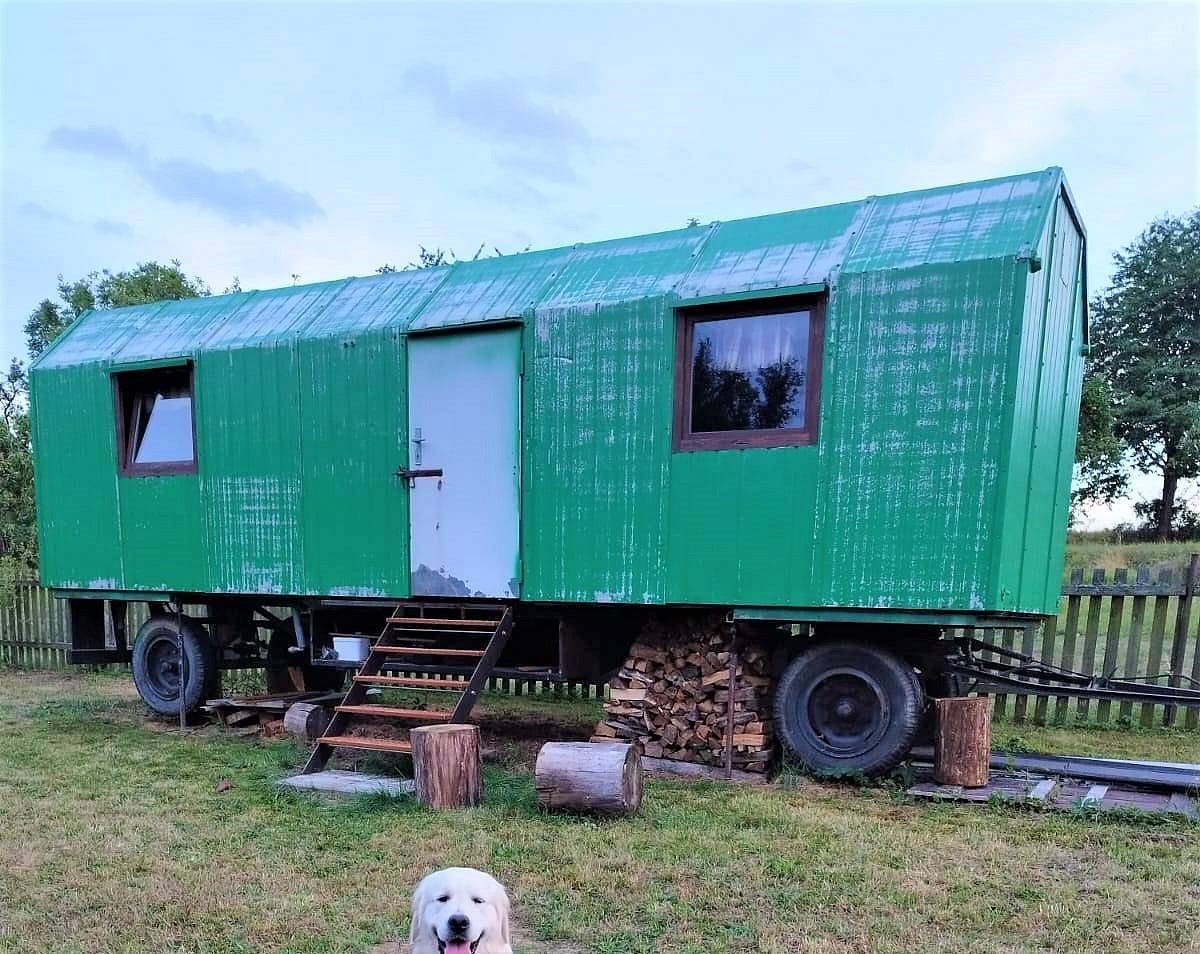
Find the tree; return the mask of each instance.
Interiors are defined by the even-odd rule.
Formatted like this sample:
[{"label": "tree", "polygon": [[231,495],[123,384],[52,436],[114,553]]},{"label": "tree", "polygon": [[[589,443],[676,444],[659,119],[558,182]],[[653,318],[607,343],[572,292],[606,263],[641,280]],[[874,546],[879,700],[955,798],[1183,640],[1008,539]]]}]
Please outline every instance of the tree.
[{"label": "tree", "polygon": [[[29,418],[27,408],[27,372],[22,362],[13,358],[6,373],[0,374],[0,603],[10,596],[13,582],[36,573],[37,557]],[[49,347],[68,325],[86,311],[209,295],[208,285],[200,279],[187,277],[177,260],[166,265],[148,261],[123,272],[97,271],[71,283],[59,276],[57,300],[46,298],[33,309],[24,326],[29,357],[34,359]]]},{"label": "tree", "polygon": [[1092,304],[1096,371],[1103,375],[1112,391],[1115,434],[1127,447],[1134,465],[1145,471],[1156,471],[1162,475],[1162,493],[1157,509],[1157,539],[1170,538],[1179,480],[1200,475],[1200,208],[1184,216],[1157,219],[1127,248],[1115,255],[1116,270],[1110,287]]},{"label": "tree", "polygon": [[58,281],[58,302],[45,298],[29,316],[24,327],[30,358],[37,358],[72,321],[87,311],[99,308],[113,308],[159,301],[184,299],[211,294],[207,284],[200,278],[188,278],[177,259],[166,266],[155,262],[140,263],[129,271],[113,273],[106,270],[95,272],[68,284],[60,275]]},{"label": "tree", "polygon": [[1127,474],[1122,466],[1123,446],[1116,434],[1116,417],[1111,387],[1105,377],[1094,368],[1089,368],[1083,382],[1076,452],[1076,486],[1072,493],[1072,507],[1087,502],[1108,502],[1119,496],[1125,491],[1128,481]]}]

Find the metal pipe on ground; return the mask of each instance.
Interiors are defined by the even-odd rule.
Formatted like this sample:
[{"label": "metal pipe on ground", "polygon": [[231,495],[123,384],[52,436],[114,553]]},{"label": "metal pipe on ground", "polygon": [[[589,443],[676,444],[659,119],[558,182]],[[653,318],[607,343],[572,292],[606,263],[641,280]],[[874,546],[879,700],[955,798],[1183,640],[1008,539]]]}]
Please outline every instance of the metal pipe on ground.
[{"label": "metal pipe on ground", "polygon": [[[990,761],[991,768],[1034,772],[1035,773],[1143,786],[1171,790],[1187,790],[1200,787],[1200,764],[1174,763],[1073,756],[1058,756],[1042,754],[1015,755],[993,752]],[[910,750],[910,759],[932,763],[934,751],[932,746],[919,746]]]}]

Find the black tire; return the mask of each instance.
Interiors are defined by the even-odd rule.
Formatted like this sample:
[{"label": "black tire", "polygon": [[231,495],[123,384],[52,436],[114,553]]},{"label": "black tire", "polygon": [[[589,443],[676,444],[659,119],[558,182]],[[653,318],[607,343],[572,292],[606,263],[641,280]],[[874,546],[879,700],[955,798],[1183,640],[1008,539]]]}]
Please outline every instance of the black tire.
[{"label": "black tire", "polygon": [[787,748],[810,769],[820,774],[877,776],[887,773],[905,758],[914,740],[924,709],[924,694],[918,677],[911,666],[892,653],[869,644],[851,641],[836,641],[815,645],[792,660],[777,685],[775,700],[776,725]]},{"label": "black tire", "polygon": [[297,690],[288,668],[299,668],[302,673],[305,691],[322,692],[340,691],[345,685],[345,670],[334,667],[312,665],[303,654],[291,654],[288,649],[296,644],[289,634],[277,630],[271,634],[268,646],[268,660],[270,664],[265,673],[266,686],[269,693],[283,693]]},{"label": "black tire", "polygon": [[[180,710],[179,624],[175,617],[152,617],[140,627],[134,641],[132,653],[132,669],[134,682],[140,696],[149,708],[160,715],[178,717]],[[202,625],[183,617],[183,647],[186,664],[186,683],[183,688],[182,701],[185,713],[190,713],[205,703],[213,686],[219,684],[216,649],[207,631]]]},{"label": "black tire", "polygon": [[945,671],[927,674],[922,680],[926,700],[920,725],[913,743],[919,745],[933,745],[936,733],[936,714],[933,700],[937,698],[956,697],[966,695],[966,683],[961,675]]}]

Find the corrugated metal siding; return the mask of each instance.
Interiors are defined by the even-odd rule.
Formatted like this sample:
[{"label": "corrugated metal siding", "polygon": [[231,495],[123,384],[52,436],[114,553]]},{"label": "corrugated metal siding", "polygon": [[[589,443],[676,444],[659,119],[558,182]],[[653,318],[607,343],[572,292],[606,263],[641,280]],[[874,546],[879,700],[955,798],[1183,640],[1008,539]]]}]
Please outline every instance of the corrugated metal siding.
[{"label": "corrugated metal siding", "polygon": [[596,307],[540,308],[526,330],[525,439],[523,526],[524,596],[536,600],[660,603],[666,598],[665,550],[672,383],[673,316],[662,298]]},{"label": "corrugated metal siding", "polygon": [[344,289],[351,279],[320,284],[255,292],[238,301],[225,320],[214,324],[198,344],[201,350],[240,348],[288,341],[303,335],[307,327]]},{"label": "corrugated metal siding", "polygon": [[406,364],[404,339],[398,329],[385,328],[351,338],[306,340],[298,344],[300,372],[299,417],[302,500],[302,547],[305,563],[302,585],[305,592],[347,596],[408,595],[408,494],[394,471],[407,462]]},{"label": "corrugated metal siding", "polygon": [[563,266],[575,253],[575,248],[568,247],[542,252],[529,252],[455,264],[434,296],[411,322],[409,328],[416,331],[470,324],[507,318],[519,318],[531,309]]},{"label": "corrugated metal siding", "polygon": [[817,447],[801,447],[692,452],[672,454],[670,476],[669,601],[695,603],[744,603],[754,605],[780,605],[814,603],[813,569],[820,556],[813,549],[817,470]]},{"label": "corrugated metal siding", "polygon": [[112,424],[113,398],[109,378],[94,367],[43,367],[31,376],[31,398],[33,413],[33,441],[40,550],[40,574],[46,583],[66,587],[106,589],[119,585],[123,578],[121,525],[119,519],[116,468],[115,432]]},{"label": "corrugated metal siding", "polygon": [[1042,245],[1044,265],[1027,300],[1021,365],[1015,405],[1019,410],[1018,426],[1013,428],[1014,460],[1027,461],[1026,470],[1012,470],[1009,498],[1015,505],[1004,521],[1007,533],[1020,540],[1019,550],[1009,543],[1006,582],[1015,595],[1015,609],[1036,612],[1054,612],[1058,599],[1058,586],[1049,587],[1048,579],[1058,582],[1068,515],[1069,492],[1082,372],[1082,237],[1074,223],[1064,199],[1060,198],[1048,223]]},{"label": "corrugated metal siding", "polygon": [[298,354],[294,343],[264,343],[257,347],[206,351],[198,358],[196,375],[198,456],[209,529],[210,590],[217,592],[272,593],[306,592],[301,506],[303,470],[299,447],[301,398]]},{"label": "corrugated metal siding", "polygon": [[321,308],[312,312],[303,330],[303,337],[308,338],[330,335],[352,335],[356,333],[386,329],[402,329],[445,281],[450,271],[449,267],[389,273],[372,277],[347,280]]},{"label": "corrugated metal siding", "polygon": [[691,271],[695,257],[712,231],[708,228],[697,227],[687,229],[577,246],[539,302],[538,311],[588,304],[631,303],[647,297],[672,293]]},{"label": "corrugated metal siding", "polygon": [[198,342],[202,341],[215,326],[235,320],[234,316],[250,301],[254,293],[242,293],[236,295],[194,298],[163,303],[155,312],[139,325],[135,334],[122,341],[112,350],[111,360],[115,365],[162,358],[191,356],[196,350]]},{"label": "corrugated metal siding", "polygon": [[854,202],[820,208],[765,216],[720,224],[697,257],[695,268],[677,290],[681,299],[687,299],[821,283],[840,265],[857,228],[861,227],[869,202]]},{"label": "corrugated metal siding", "polygon": [[[1009,608],[1019,589],[1046,587],[1032,562],[1025,585],[1012,570],[1032,548],[1052,557],[1060,510],[1027,524],[1018,470],[1044,472],[1029,455],[1008,469],[1008,453],[1020,450],[1007,429],[1054,426],[1053,485],[1037,490],[1062,502],[1075,428],[1070,410],[1029,404],[1043,388],[1016,373],[1030,361],[1070,359],[1077,346],[1018,336],[1029,271],[1017,257],[1036,245],[1060,176],[1054,170],[1034,175],[448,267],[90,315],[49,351],[34,370],[40,515],[46,582],[62,586],[127,586],[267,593],[407,593],[407,500],[391,474],[406,458],[404,332],[522,316],[525,324],[523,556],[526,598],[548,600]],[[823,282],[834,283],[827,315],[819,445],[812,447],[671,454],[674,304],[687,300]],[[145,478],[117,493],[109,363],[190,355],[196,359],[199,478]],[[1022,527],[1016,554],[1006,529],[1016,519]],[[1078,364],[1065,361],[1068,387],[1078,384]],[[173,539],[200,560],[167,548]]]},{"label": "corrugated metal siding", "polygon": [[995,504],[1003,450],[1009,343],[1019,327],[1018,266],[1010,260],[843,275],[829,307],[819,446],[815,549],[819,556],[815,590],[821,603],[857,606],[982,609],[986,608]]},{"label": "corrugated metal siding", "polygon": [[1048,208],[1053,204],[1058,174],[1053,170],[1003,179],[874,198],[870,214],[855,242],[846,270],[864,272],[932,264],[1012,257],[1023,247],[1036,244]]},{"label": "corrugated metal siding", "polygon": [[166,307],[165,302],[147,305],[86,313],[35,362],[35,367],[45,369],[77,366],[107,359],[151,323],[152,319]]}]

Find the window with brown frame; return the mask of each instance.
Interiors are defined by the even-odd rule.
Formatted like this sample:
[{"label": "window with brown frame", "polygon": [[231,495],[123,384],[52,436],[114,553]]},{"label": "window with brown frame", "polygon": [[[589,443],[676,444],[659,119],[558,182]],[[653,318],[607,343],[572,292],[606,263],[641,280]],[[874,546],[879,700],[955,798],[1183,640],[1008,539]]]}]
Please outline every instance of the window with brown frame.
[{"label": "window with brown frame", "polygon": [[195,473],[197,468],[195,450],[192,367],[187,365],[116,373],[114,377],[118,464],[119,473],[124,476],[142,476]]},{"label": "window with brown frame", "polygon": [[675,449],[687,450],[808,445],[816,441],[823,333],[824,299],[782,299],[739,306],[705,306],[678,311],[675,410]]}]

